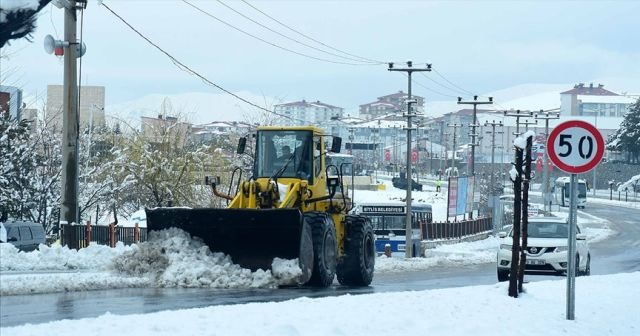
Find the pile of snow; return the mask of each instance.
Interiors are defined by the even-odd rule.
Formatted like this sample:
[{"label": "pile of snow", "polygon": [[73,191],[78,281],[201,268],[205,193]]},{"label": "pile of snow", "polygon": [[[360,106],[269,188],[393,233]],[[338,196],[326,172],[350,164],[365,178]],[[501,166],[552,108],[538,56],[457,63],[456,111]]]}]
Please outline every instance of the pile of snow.
[{"label": "pile of snow", "polygon": [[376,258],[375,272],[399,272],[425,270],[437,266],[447,266],[470,265],[495,262],[496,252],[501,241],[498,237],[490,237],[483,240],[471,242],[465,242],[447,245],[440,245],[433,249],[426,249],[424,258],[387,257],[383,255]]},{"label": "pile of snow", "polygon": [[273,288],[279,285],[292,284],[302,272],[297,265],[297,260],[286,262],[279,260],[275,260],[275,265],[279,266],[277,278],[273,276],[271,271],[258,270],[254,272],[233,263],[230,256],[217,252],[211,252],[208,246],[198,239],[192,239],[190,235],[181,229],[171,228],[166,230],[150,232],[148,241],[139,244],[138,248],[123,254],[114,260],[114,270],[130,276],[148,276],[155,279],[154,283],[160,287],[199,287],[222,288]]},{"label": "pile of snow", "polygon": [[95,270],[107,270],[114,259],[122,254],[135,248],[135,246],[126,246],[119,241],[115,248],[111,248],[107,246],[94,244],[80,250],[70,249],[68,247],[56,245],[50,246],[40,244],[39,249],[31,252],[24,252],[19,250],[13,245],[9,243],[0,243],[0,271],[42,271]]},{"label": "pile of snow", "polygon": [[525,292],[516,299],[507,296],[508,283],[419,291],[399,292],[317,298],[302,298],[280,302],[267,302],[167,311],[148,314],[116,315],[108,313],[99,317],[0,328],[1,335],[67,335],[70,330],[87,330],[94,336],[108,336],[122,332],[132,335],[259,335],[263,336],[276,335],[403,335],[407,334],[460,336],[477,335],[517,335],[521,336],[556,335],[638,335],[640,330],[637,314],[640,309],[640,272],[576,278],[575,320],[566,320],[566,279],[532,282],[524,285]]},{"label": "pile of snow", "polygon": [[629,180],[623,183],[619,186],[618,187],[618,191],[622,192],[626,191],[624,190],[626,189],[630,191],[633,191],[636,184],[640,184],[640,174],[634,176]]},{"label": "pile of snow", "polygon": [[296,284],[302,272],[297,259],[289,260],[276,258],[272,264],[272,269],[267,271],[259,270],[253,272],[233,263],[230,257],[222,253],[212,253],[200,239],[192,239],[190,235],[182,230],[173,228],[149,233],[149,241],[127,247],[120,243],[114,248],[94,244],[77,251],[66,247],[40,245],[40,250],[29,252],[21,252],[11,244],[0,244],[0,287],[0,295],[6,295],[114,288],[139,287],[195,287],[218,288],[275,288],[281,285]]}]

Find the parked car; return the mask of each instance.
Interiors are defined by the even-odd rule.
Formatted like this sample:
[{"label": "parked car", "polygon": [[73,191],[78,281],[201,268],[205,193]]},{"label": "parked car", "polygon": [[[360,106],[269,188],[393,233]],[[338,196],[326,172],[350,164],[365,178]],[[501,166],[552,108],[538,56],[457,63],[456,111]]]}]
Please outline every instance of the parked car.
[{"label": "parked car", "polygon": [[[406,190],[407,188],[408,183],[406,178],[398,177],[394,177],[393,176],[392,181],[393,186],[397,188]],[[423,187],[423,185],[418,183],[414,180],[412,178],[412,190],[418,191],[422,191]]]},{"label": "parked car", "polygon": [[[568,266],[568,231],[569,225],[566,219],[554,217],[542,217],[538,218],[530,218],[528,225],[528,244],[526,252],[525,274],[544,274],[557,275],[566,274]],[[511,264],[513,228],[508,232],[500,232],[499,236],[503,241],[497,253],[497,275],[499,281],[508,281]],[[576,227],[576,275],[590,275],[590,253],[585,234],[581,233],[580,226]]]},{"label": "parked car", "polygon": [[38,248],[39,244],[45,244],[45,232],[43,227],[41,224],[25,221],[14,221],[10,220],[2,224],[7,232],[7,242],[12,244],[17,248],[23,251],[32,251]]}]

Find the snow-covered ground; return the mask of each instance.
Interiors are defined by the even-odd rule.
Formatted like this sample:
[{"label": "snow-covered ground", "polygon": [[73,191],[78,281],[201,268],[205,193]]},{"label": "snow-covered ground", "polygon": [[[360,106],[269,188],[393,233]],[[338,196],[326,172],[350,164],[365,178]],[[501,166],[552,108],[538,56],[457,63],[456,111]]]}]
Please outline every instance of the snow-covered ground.
[{"label": "snow-covered ground", "polygon": [[1,328],[0,334],[16,336],[25,335],[67,335],[73,330],[82,331],[95,336],[120,334],[127,335],[250,335],[270,336],[325,335],[446,335],[450,336],[487,335],[604,335],[631,336],[640,334],[640,324],[637,315],[640,310],[640,272],[600,276],[580,277],[576,279],[575,320],[566,320],[566,280],[544,281],[524,284],[525,292],[516,299],[507,296],[507,283],[433,290],[317,298],[302,298],[281,302],[255,303],[158,312],[149,314],[117,315],[108,313],[98,317]]},{"label": "snow-covered ground", "polygon": [[[565,321],[565,281],[545,281],[525,284],[526,291],[519,300],[507,297],[506,283],[493,285],[414,292],[377,294],[314,299],[304,298],[278,303],[258,303],[123,316],[108,314],[95,318],[4,328],[0,329],[1,335],[66,334],[70,329],[91,330],[91,335],[104,335],[112,333],[174,335],[357,335],[411,333],[462,335],[473,333],[481,335],[509,334],[515,330],[522,335],[537,335],[542,330],[549,335],[602,335],[637,335],[640,330],[640,325],[631,315],[640,309],[640,291],[635,284],[640,280],[640,273],[577,278],[576,321]],[[203,244],[177,229],[151,233],[147,242],[131,246],[118,245],[114,248],[96,245],[77,251],[58,246],[41,246],[39,251],[20,252],[9,244],[0,244],[0,295],[7,295],[133,287],[273,288],[281,284],[295,283],[299,270],[295,260],[276,260],[271,271],[252,272],[232,263],[227,255],[210,252]],[[490,237],[480,241],[443,245],[427,250],[425,258],[377,257],[375,273],[427,270],[435,266],[455,266],[495,262],[495,253],[502,239]],[[605,239],[611,232],[608,221],[579,211],[578,220],[591,242]],[[425,191],[413,193],[414,202],[432,204],[435,220],[446,219],[446,199],[444,193]],[[405,190],[394,189],[386,180],[387,191],[356,191],[356,200],[378,202],[404,200]],[[554,215],[566,216],[568,212],[561,210]]]},{"label": "snow-covered ground", "polygon": [[[299,269],[283,260],[270,271],[250,271],[232,263],[229,258],[221,253],[212,253],[200,241],[191,239],[184,231],[173,229],[150,234],[148,242],[130,246],[119,244],[114,248],[101,245],[94,245],[78,251],[59,246],[41,246],[39,251],[20,252],[10,244],[0,244],[0,295],[7,295],[133,287],[197,287],[220,288],[272,288],[282,284],[295,283],[296,273]],[[443,245],[425,251],[425,258],[411,258],[379,256],[376,260],[375,273],[381,273],[426,270],[435,266],[459,266],[494,262],[496,250],[501,242],[500,238],[490,237],[480,241]],[[591,243],[602,240],[612,233],[606,220],[580,212],[577,219]],[[567,212],[557,212],[557,216],[566,216]]]}]

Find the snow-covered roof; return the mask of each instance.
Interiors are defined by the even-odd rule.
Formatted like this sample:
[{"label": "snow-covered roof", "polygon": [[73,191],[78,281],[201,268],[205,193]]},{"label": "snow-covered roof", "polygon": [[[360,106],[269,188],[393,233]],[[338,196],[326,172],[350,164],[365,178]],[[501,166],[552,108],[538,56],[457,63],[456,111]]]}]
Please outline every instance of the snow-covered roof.
[{"label": "snow-covered roof", "polygon": [[[505,127],[516,127],[516,117],[506,117],[502,115],[490,114],[479,114],[477,117],[479,125],[484,125],[485,122],[497,122],[502,121]],[[610,130],[617,130],[624,119],[621,117],[605,117],[599,116],[597,119],[597,126],[599,129]],[[549,127],[551,129],[563,122],[570,120],[581,120],[596,125],[595,117],[591,116],[560,116],[560,119],[549,120]],[[544,120],[539,120],[537,125],[529,125],[528,129],[537,128],[544,128]],[[520,118],[521,123],[526,120],[531,121],[536,120],[532,117],[528,118]]]},{"label": "snow-covered roof", "polygon": [[638,99],[633,97],[625,96],[610,96],[588,95],[578,95],[577,98],[579,100],[583,103],[592,103],[615,104],[632,104]]}]

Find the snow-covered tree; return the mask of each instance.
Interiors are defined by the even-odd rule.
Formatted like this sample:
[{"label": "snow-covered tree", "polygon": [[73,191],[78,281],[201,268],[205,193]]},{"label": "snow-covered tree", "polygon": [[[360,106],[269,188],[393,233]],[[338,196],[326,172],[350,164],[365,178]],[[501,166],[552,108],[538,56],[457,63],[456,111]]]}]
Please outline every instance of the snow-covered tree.
[{"label": "snow-covered tree", "polygon": [[26,120],[17,120],[11,117],[9,113],[0,110],[0,206],[1,216],[19,219],[29,218],[29,210],[35,206],[32,193],[31,183],[37,165],[35,153],[31,149],[30,130],[29,132],[30,123]]},{"label": "snow-covered tree", "polygon": [[609,149],[627,153],[627,163],[640,163],[640,97],[635,103],[630,106],[629,111],[625,114],[624,119],[619,128],[608,140],[607,147]]}]

